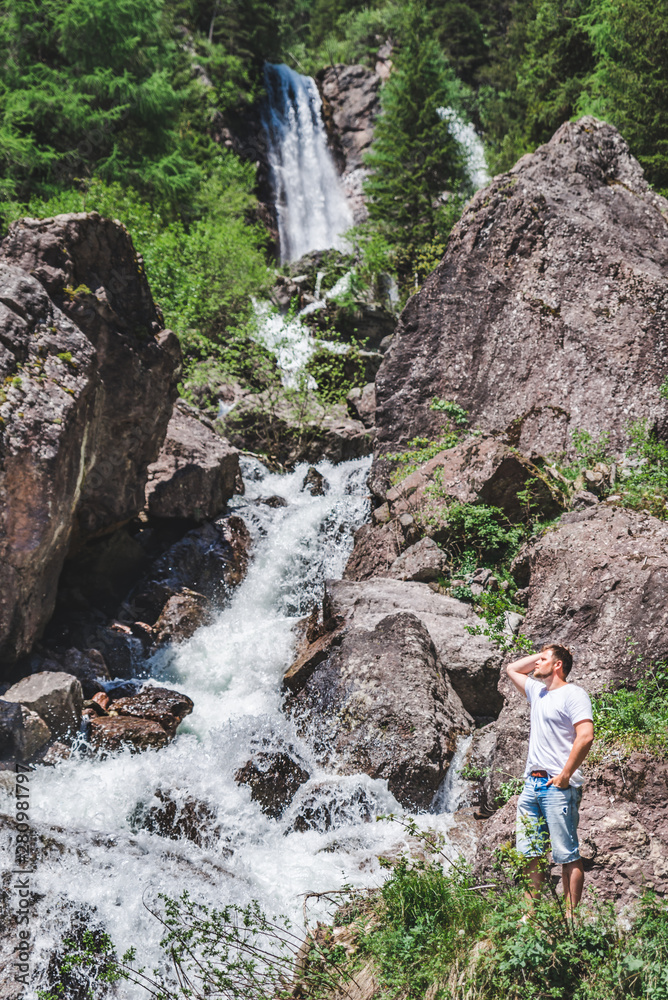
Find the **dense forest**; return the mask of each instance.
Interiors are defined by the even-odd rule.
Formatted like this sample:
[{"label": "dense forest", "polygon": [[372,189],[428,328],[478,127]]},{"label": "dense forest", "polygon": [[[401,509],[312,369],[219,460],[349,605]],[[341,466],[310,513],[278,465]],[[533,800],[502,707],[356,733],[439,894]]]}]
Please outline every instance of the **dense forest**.
[{"label": "dense forest", "polygon": [[[154,293],[192,362],[239,341],[252,318],[251,296],[261,294],[273,281],[267,234],[255,211],[255,166],[239,159],[220,142],[221,123],[239,121],[262,96],[263,61],[285,62],[304,74],[338,62],[375,65],[378,48],[391,43],[393,71],[382,92],[383,111],[369,165],[370,220],[359,239],[363,273],[380,269],[411,274],[427,270],[439,259],[448,232],[470,193],[458,149],[438,109],[448,105],[474,124],[484,140],[492,173],[509,168],[518,156],[545,141],[564,120],[590,112],[617,125],[657,190],[668,189],[668,3],[645,0],[456,0],[361,2],[357,0],[235,0],[3,0],[1,27],[0,211],[4,227],[19,216],[94,209],[125,221],[144,259]],[[446,206],[434,210],[434,194],[447,188],[454,194]]]}]

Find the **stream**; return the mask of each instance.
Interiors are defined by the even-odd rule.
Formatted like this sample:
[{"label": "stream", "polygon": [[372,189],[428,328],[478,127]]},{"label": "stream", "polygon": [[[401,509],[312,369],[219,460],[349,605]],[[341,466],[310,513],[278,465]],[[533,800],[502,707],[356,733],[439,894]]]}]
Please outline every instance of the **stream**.
[{"label": "stream", "polygon": [[[72,914],[90,913],[91,924],[105,927],[120,953],[135,944],[140,961],[150,967],[161,965],[160,926],[143,903],[153,904],[160,892],[177,897],[186,888],[194,898],[218,906],[257,899],[268,912],[287,914],[298,926],[303,925],[303,893],[336,889],[346,884],[361,887],[380,886],[384,876],[377,856],[406,846],[405,831],[397,822],[375,822],[377,814],[404,813],[383,782],[362,774],[339,778],[323,770],[282,710],[282,675],[293,659],[297,638],[294,626],[322,596],[324,579],[340,577],[351,549],[353,533],[368,517],[369,503],[365,482],[370,459],[358,459],[335,466],[324,460],[317,467],[330,484],[326,495],[314,497],[302,488],[306,464],[285,475],[271,474],[255,459],[242,460],[246,494],[231,501],[230,508],[245,519],[253,538],[253,558],[247,575],[212,625],[201,628],[190,640],[152,659],[154,681],[187,693],[196,705],[169,747],[136,755],[125,751],[103,760],[81,752],[53,767],[39,767],[30,775],[31,821],[36,832],[47,835],[46,847],[40,850],[32,887],[38,894],[34,924],[38,931],[32,958],[36,968],[69,927]],[[280,820],[268,819],[233,775],[257,750],[287,749],[311,775]],[[198,845],[185,836],[175,840],[140,826],[147,809],[162,805],[155,792],[168,793],[182,812],[195,800],[206,842]],[[439,812],[417,817],[419,824],[448,834],[461,793],[456,760],[434,801]],[[298,833],[293,823],[308,798],[312,828]],[[0,811],[11,812],[13,785],[9,778],[1,788]],[[272,494],[286,498],[287,506],[273,508],[257,501]],[[309,908],[309,920],[328,918],[327,903]],[[124,984],[120,996],[141,997],[144,991]]]}]

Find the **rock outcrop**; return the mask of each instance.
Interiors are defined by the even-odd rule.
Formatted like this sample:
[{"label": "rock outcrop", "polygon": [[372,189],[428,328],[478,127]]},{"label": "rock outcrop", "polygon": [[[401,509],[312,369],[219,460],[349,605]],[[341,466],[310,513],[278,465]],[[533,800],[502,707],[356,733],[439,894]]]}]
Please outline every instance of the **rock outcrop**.
[{"label": "rock outcrop", "polygon": [[11,227],[0,252],[0,281],[2,285],[0,371],[5,384],[0,399],[0,494],[3,498],[0,531],[0,658],[9,662],[29,651],[53,611],[59,574],[70,548],[131,518],[142,508],[148,465],[156,459],[170,416],[180,369],[180,348],[174,335],[164,329],[140,262],[125,228],[94,213],[18,222]]},{"label": "rock outcrop", "polygon": [[229,499],[233,496],[240,473],[237,450],[215,432],[210,422],[197,416],[183,405],[176,404],[170,419],[161,452],[156,462],[149,466],[146,490],[146,510],[151,517],[188,519],[197,521],[210,520],[222,513]]},{"label": "rock outcrop", "polygon": [[639,663],[645,669],[650,663],[668,659],[668,525],[643,512],[635,512],[601,504],[564,515],[558,524],[527,545],[516,559],[513,569],[518,582],[528,589],[528,607],[522,630],[538,644],[561,640],[572,648],[580,682],[592,693],[623,681],[637,682]]},{"label": "rock outcrop", "polygon": [[378,74],[361,65],[348,66],[339,64],[322,70],[316,78],[323,101],[323,116],[332,149],[342,171],[341,182],[351,205],[355,225],[365,221],[368,216],[362,190],[365,173],[362,157],[372,143],[375,120],[380,112],[379,93],[382,81]]},{"label": "rock outcrop", "polygon": [[[511,522],[520,523],[536,513],[545,518],[555,517],[564,507],[564,498],[541,470],[517,451],[489,435],[466,439],[450,449],[444,450],[392,487],[385,481],[380,498],[386,500],[373,513],[374,525],[364,525],[356,535],[354,548],[345,571],[346,578],[359,580],[380,576],[403,576],[405,566],[398,558],[406,545],[411,546],[423,535],[441,543],[448,543],[451,533],[446,516],[451,503],[482,503],[500,509]],[[376,479],[376,491],[382,488]]]},{"label": "rock outcrop", "polygon": [[372,628],[352,628],[325,661],[317,666],[300,690],[288,698],[287,707],[295,715],[317,720],[317,744],[326,745],[337,771],[344,774],[365,773],[374,778],[386,779],[390,790],[402,805],[412,808],[427,808],[444,777],[456,746],[457,735],[469,729],[469,719],[438,666],[434,645],[426,628],[414,614],[401,613],[388,615]]},{"label": "rock outcrop", "polygon": [[569,449],[573,429],[584,429],[595,437],[607,433],[614,451],[626,443],[628,422],[646,417],[665,437],[668,433],[668,406],[659,393],[666,369],[665,329],[668,323],[668,203],[650,189],[621,135],[611,126],[589,117],[562,125],[551,140],[476,194],[451,236],[442,263],[409,302],[376,379],[378,454],[396,450],[416,435],[439,436],[439,414],[429,407],[433,397],[456,402],[469,412],[473,426],[500,433],[528,457]]},{"label": "rock outcrop", "polygon": [[[480,626],[480,620],[469,604],[435,592],[426,583],[401,581],[392,579],[375,579],[363,582],[327,581],[323,606],[323,620],[339,625],[331,636],[338,637],[350,626],[372,629],[386,616],[401,613],[415,615],[426,628],[435,647],[439,669],[452,685],[466,712],[473,716],[487,718],[497,716],[505,701],[497,690],[500,673],[501,656],[485,636],[469,634],[466,628]],[[321,641],[327,643],[327,634]]]}]

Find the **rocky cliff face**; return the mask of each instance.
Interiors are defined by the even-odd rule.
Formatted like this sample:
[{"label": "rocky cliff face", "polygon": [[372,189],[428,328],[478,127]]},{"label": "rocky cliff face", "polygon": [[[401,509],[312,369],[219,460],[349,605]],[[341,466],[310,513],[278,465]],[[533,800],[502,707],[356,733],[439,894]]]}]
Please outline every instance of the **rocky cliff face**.
[{"label": "rocky cliff face", "polygon": [[53,612],[58,578],[68,551],[87,539],[110,530],[134,516],[143,507],[148,465],[157,458],[172,410],[180,368],[180,347],[174,334],[165,330],[128,232],[121,226],[94,213],[18,222],[12,226],[0,253],[0,371],[4,381],[0,409],[0,486],[2,505],[0,580],[0,658],[10,661],[28,651]]},{"label": "rocky cliff face", "polygon": [[440,417],[428,407],[433,397],[456,401],[471,414],[473,425],[502,435],[528,457],[569,448],[573,429],[585,429],[595,436],[608,432],[613,449],[623,445],[628,422],[647,417],[664,435],[668,433],[668,404],[658,395],[668,361],[665,333],[668,317],[668,203],[650,190],[624,140],[614,128],[590,117],[562,125],[551,140],[476,195],[454,231],[441,264],[404,310],[396,336],[376,378],[378,454],[395,449],[417,435],[438,435]]},{"label": "rocky cliff face", "polygon": [[366,220],[367,216],[363,193],[363,183],[365,175],[363,156],[371,145],[375,120],[380,112],[379,92],[382,82],[380,75],[360,65],[348,66],[338,64],[325,69],[318,74],[317,81],[323,101],[323,116],[328,133],[330,145],[340,168],[343,187],[352,208],[354,223],[358,224]]}]

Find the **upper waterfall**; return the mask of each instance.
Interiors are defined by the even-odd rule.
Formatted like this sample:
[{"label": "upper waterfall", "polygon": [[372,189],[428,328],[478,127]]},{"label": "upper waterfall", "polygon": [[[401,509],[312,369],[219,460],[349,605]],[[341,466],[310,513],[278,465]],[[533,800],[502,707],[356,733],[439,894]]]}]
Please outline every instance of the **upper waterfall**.
[{"label": "upper waterfall", "polygon": [[282,261],[293,260],[312,250],[341,246],[343,233],[352,225],[352,214],[341,186],[335,165],[327,144],[321,113],[322,102],[314,81],[282,64],[269,64],[265,66],[266,99],[262,119],[267,136],[268,156],[276,207]]}]

